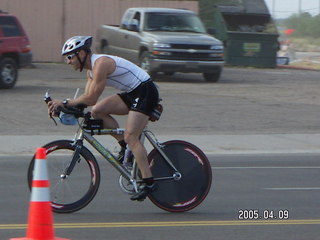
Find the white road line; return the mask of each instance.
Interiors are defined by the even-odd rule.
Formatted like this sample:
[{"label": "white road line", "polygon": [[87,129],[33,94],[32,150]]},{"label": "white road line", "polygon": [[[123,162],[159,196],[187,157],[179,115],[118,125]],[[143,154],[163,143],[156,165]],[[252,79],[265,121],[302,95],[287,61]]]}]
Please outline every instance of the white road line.
[{"label": "white road line", "polygon": [[266,190],[283,191],[292,190],[320,190],[320,187],[306,187],[304,188],[263,188]]},{"label": "white road line", "polygon": [[320,167],[320,166],[286,166],[288,167],[284,166],[273,167],[271,166],[265,166],[263,167],[212,167],[212,169],[319,169]]}]

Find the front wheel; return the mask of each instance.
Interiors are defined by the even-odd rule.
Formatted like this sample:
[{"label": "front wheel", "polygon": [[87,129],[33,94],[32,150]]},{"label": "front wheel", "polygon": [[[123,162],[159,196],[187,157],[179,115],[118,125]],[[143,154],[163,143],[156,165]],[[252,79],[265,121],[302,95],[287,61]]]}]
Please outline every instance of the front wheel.
[{"label": "front wheel", "polygon": [[[47,159],[47,165],[50,184],[50,191],[51,203],[53,211],[59,213],[69,213],[77,211],[89,204],[96,194],[100,183],[100,172],[98,164],[95,158],[87,148],[82,147],[73,170],[69,175],[65,175],[66,169],[70,164],[77,146],[73,141],[65,140],[59,140],[47,144],[43,147],[46,149]],[[31,189],[32,184],[35,155],[34,155],[29,165],[28,174],[28,180],[29,188]]]},{"label": "front wheel", "polygon": [[15,60],[11,58],[5,58],[0,61],[0,88],[7,89],[14,87],[15,84],[17,80],[18,74],[18,68],[17,64]]},{"label": "front wheel", "polygon": [[163,143],[162,150],[171,161],[181,175],[180,177],[178,176],[174,179],[165,179],[173,176],[175,172],[164,159],[160,153],[155,149],[151,151],[148,157],[151,170],[155,180],[160,179],[164,179],[156,181],[157,189],[149,195],[149,199],[157,206],[160,208],[170,212],[184,212],[192,209],[199,205],[206,197],[210,189],[212,180],[212,170],[209,161],[203,152],[193,144],[183,141],[174,140]]}]

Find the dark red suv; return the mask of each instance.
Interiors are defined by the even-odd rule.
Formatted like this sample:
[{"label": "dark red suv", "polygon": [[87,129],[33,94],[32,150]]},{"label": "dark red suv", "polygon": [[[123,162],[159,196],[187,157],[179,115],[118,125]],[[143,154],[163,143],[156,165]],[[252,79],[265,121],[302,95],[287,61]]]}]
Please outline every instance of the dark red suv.
[{"label": "dark red suv", "polygon": [[26,66],[31,64],[32,58],[32,54],[29,40],[22,26],[16,17],[0,10],[0,88],[12,88],[15,84],[17,80],[18,74],[18,68]]}]

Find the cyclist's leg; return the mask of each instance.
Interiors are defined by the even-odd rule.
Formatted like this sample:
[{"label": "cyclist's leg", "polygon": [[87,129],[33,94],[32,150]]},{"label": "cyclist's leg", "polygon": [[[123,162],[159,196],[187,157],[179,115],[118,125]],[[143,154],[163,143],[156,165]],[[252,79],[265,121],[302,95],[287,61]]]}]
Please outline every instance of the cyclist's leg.
[{"label": "cyclist's leg", "polygon": [[[98,119],[102,119],[104,124],[104,128],[118,128],[119,126],[118,122],[111,116],[111,114],[120,115],[124,115],[128,114],[129,110],[128,107],[123,101],[119,95],[115,94],[115,95],[110,96],[103,99],[93,106],[92,111],[92,117]],[[121,135],[113,135],[113,138],[114,137],[119,141],[123,140],[124,137]]]},{"label": "cyclist's leg", "polygon": [[128,115],[128,117],[126,125],[125,137],[125,141],[129,146],[137,162],[139,168],[141,172],[143,178],[148,178],[152,177],[152,174],[149,167],[147,156],[147,152],[145,148],[139,139],[142,132],[146,126],[148,122],[149,116],[146,115],[140,112],[134,111],[130,111]]},{"label": "cyclist's leg", "polygon": [[135,200],[142,201],[147,197],[147,195],[155,190],[155,186],[151,171],[149,165],[147,157],[147,151],[143,145],[140,141],[139,137],[147,124],[149,116],[137,111],[130,111],[128,117],[125,134],[125,140],[128,144],[136,160],[139,169],[141,173],[144,184],[142,189],[131,197],[131,200]]}]

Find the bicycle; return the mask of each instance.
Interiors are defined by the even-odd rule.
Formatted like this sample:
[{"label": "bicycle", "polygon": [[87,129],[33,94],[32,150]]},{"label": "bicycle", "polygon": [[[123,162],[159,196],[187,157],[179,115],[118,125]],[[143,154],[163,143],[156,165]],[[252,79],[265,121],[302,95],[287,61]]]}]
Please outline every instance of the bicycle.
[{"label": "bicycle", "polygon": [[[91,202],[97,193],[101,179],[99,165],[93,153],[84,145],[84,141],[88,142],[97,151],[120,173],[119,182],[120,187],[125,193],[132,194],[136,193],[139,189],[142,183],[139,170],[132,154],[129,148],[126,149],[123,162],[121,162],[93,136],[100,135],[123,134],[125,129],[121,128],[115,129],[103,129],[102,124],[102,120],[92,119],[89,111],[85,112],[84,110],[86,106],[79,106],[76,108],[61,108],[58,110],[76,117],[79,127],[73,140],[59,140],[51,142],[43,146],[46,149],[49,178],[51,186],[50,191],[52,208],[54,212],[61,213],[69,213],[77,211],[83,208]],[[141,135],[140,139],[143,143],[146,138],[154,148],[148,155],[148,160],[157,186],[156,190],[147,196],[157,207],[170,212],[183,212],[191,210],[200,204],[206,197],[210,189],[212,180],[212,172],[210,164],[205,154],[196,146],[188,142],[180,140],[173,140],[165,142],[159,142],[155,135],[151,131],[146,128]],[[29,164],[28,173],[28,185],[31,190],[35,154]],[[45,99],[46,102],[51,99],[47,92]]]}]

